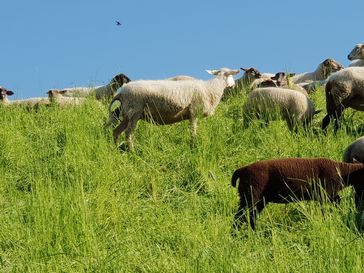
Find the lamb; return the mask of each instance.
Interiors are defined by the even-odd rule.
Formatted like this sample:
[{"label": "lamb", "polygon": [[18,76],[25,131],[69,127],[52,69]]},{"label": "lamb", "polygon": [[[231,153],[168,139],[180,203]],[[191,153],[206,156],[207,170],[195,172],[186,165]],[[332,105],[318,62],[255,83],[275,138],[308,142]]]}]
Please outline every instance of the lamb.
[{"label": "lamb", "polygon": [[47,92],[49,100],[51,103],[55,103],[60,106],[68,106],[75,105],[73,106],[80,105],[86,101],[86,98],[82,97],[67,97],[63,96],[65,92],[68,92],[65,90],[60,91],[58,90],[50,90]]},{"label": "lamb", "polygon": [[292,78],[292,82],[297,84],[299,83],[315,81],[324,80],[332,73],[340,70],[344,67],[341,67],[343,66],[333,59],[328,58],[319,64],[316,70],[312,72],[310,72],[298,74],[293,77]]},{"label": "lamb", "polygon": [[61,91],[61,94],[65,97],[86,97],[94,94],[95,95],[97,100],[107,99],[105,100],[107,100],[112,98],[116,92],[116,90],[122,86],[124,84],[130,82],[130,79],[125,75],[121,73],[117,75],[108,83],[109,84],[103,86],[89,87],[77,87],[61,89],[62,90],[56,89],[52,89],[55,91]]},{"label": "lamb", "polygon": [[364,163],[364,136],[361,137],[357,139],[346,148],[343,154],[343,161],[345,162],[352,163],[359,162]]},{"label": "lamb", "polygon": [[351,61],[352,61],[349,67],[362,66],[364,66],[364,44],[357,44],[348,55],[347,58]]},{"label": "lamb", "polygon": [[238,74],[240,70],[234,70],[224,68],[217,70],[207,70],[208,73],[216,76],[215,78],[207,81],[197,80],[184,80],[180,81],[162,80],[136,81],[128,83],[119,89],[117,94],[111,102],[109,108],[110,120],[114,120],[112,109],[114,102],[119,101],[121,105],[121,115],[123,119],[113,132],[114,141],[116,142],[120,134],[125,130],[126,139],[129,149],[133,150],[134,147],[132,139],[132,135],[139,120],[152,121],[157,124],[170,124],[189,119],[191,123],[191,130],[193,138],[196,134],[197,128],[197,118],[200,113],[205,117],[213,115],[216,108],[219,103],[225,88],[235,84],[234,80],[232,76]]},{"label": "lamb", "polygon": [[364,67],[348,67],[331,75],[328,79],[325,87],[326,101],[327,114],[324,118],[322,122],[322,128],[324,131],[329,124],[331,119],[334,119],[334,131],[336,132],[338,128],[339,124],[339,120],[345,108],[351,107],[356,110],[364,111]]},{"label": "lamb", "polygon": [[338,192],[344,187],[351,185],[355,191],[355,203],[359,211],[363,209],[364,180],[364,164],[338,162],[324,158],[286,158],[284,159],[263,160],[243,167],[238,169],[233,173],[231,183],[234,188],[237,184],[237,180],[239,180],[238,191],[240,198],[240,202],[238,210],[235,215],[234,227],[240,230],[246,211],[250,216],[250,226],[254,231],[257,215],[269,202],[278,203],[284,203],[295,202],[299,200],[318,200],[322,201],[321,189],[325,191],[330,201],[339,202],[340,198]]},{"label": "lamb", "polygon": [[276,117],[272,115],[276,109],[279,111],[279,115],[286,121],[289,129],[292,130],[296,129],[298,124],[302,123],[307,126],[311,122],[313,117],[316,113],[312,101],[306,96],[298,91],[282,88],[266,87],[268,88],[259,88],[252,91],[249,95],[243,107],[245,128],[253,117],[264,117],[267,123],[271,119],[275,119]]}]

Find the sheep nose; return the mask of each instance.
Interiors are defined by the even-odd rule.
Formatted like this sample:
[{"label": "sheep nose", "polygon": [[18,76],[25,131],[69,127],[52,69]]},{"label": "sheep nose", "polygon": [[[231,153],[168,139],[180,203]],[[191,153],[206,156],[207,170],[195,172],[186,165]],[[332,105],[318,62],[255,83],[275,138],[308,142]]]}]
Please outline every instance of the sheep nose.
[{"label": "sheep nose", "polygon": [[350,55],[347,55],[348,60],[351,60]]}]

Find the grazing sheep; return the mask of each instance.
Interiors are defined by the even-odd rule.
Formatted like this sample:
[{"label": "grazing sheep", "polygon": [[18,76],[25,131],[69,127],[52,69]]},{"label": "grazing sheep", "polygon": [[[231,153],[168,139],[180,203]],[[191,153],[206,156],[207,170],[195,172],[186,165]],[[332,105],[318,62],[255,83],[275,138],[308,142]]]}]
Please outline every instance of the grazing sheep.
[{"label": "grazing sheep", "polygon": [[349,66],[349,67],[360,66],[364,66],[364,44],[357,44],[348,55],[347,58],[352,62]]},{"label": "grazing sheep", "polygon": [[238,230],[241,226],[245,211],[249,212],[250,216],[250,227],[255,230],[255,221],[258,213],[262,211],[266,204],[270,202],[277,203],[284,203],[295,202],[299,200],[318,200],[322,201],[321,189],[325,191],[330,201],[340,202],[338,193],[343,187],[352,185],[355,191],[355,202],[358,209],[362,209],[362,204],[364,189],[364,165],[360,163],[358,164],[338,162],[323,158],[314,158],[310,159],[300,158],[290,158],[286,159],[277,159],[260,161],[243,167],[237,170],[233,173],[231,182],[233,187],[236,187],[239,178],[238,190],[240,198],[240,202],[238,210],[235,216],[234,225]]},{"label": "grazing sheep", "polygon": [[79,87],[67,88],[59,90],[57,89],[52,89],[55,91],[59,91],[63,92],[61,94],[65,97],[86,97],[90,95],[95,95],[97,100],[106,99],[111,99],[115,94],[117,89],[121,87],[124,84],[130,82],[130,79],[125,75],[121,73],[117,75],[108,83],[109,84],[103,86],[89,87]]},{"label": "grazing sheep", "polygon": [[320,63],[317,68],[314,72],[309,72],[305,73],[297,74],[293,77],[292,78],[292,82],[297,84],[299,83],[315,81],[324,80],[332,73],[340,70],[343,68],[341,64],[334,60],[329,58]]},{"label": "grazing sheep", "polygon": [[275,113],[276,108],[279,112],[280,117],[286,121],[289,128],[291,130],[295,129],[299,123],[303,123],[307,125],[310,123],[315,113],[314,106],[311,100],[306,96],[298,91],[284,88],[275,88],[270,87],[266,88],[259,88],[252,91],[249,95],[243,107],[244,117],[244,123],[246,127],[253,117],[263,118],[267,121],[278,117],[271,115]]},{"label": "grazing sheep", "polygon": [[41,105],[46,105],[50,104],[48,98],[33,98],[18,100],[10,100],[9,101],[8,96],[15,94],[12,91],[8,90],[3,87],[0,87],[0,104],[2,104],[8,106],[16,105],[18,106],[22,106],[30,108],[37,107]]},{"label": "grazing sheep", "polygon": [[65,92],[68,92],[65,90],[60,91],[58,90],[50,90],[47,92],[49,100],[51,103],[55,103],[60,106],[63,106],[80,105],[86,101],[86,98],[82,97],[67,97],[63,96]]},{"label": "grazing sheep", "polygon": [[364,67],[349,67],[335,73],[331,75],[328,79],[325,87],[326,101],[327,114],[324,118],[322,122],[322,129],[326,129],[329,124],[331,119],[334,119],[334,129],[336,133],[339,125],[338,122],[345,108],[351,107],[356,110],[364,111]]},{"label": "grazing sheep", "polygon": [[125,130],[126,139],[129,149],[133,150],[132,134],[136,127],[138,120],[143,120],[155,122],[157,124],[170,124],[184,120],[189,119],[191,123],[192,135],[195,136],[197,128],[197,116],[201,113],[204,117],[213,115],[216,108],[226,87],[235,85],[232,75],[238,74],[240,70],[234,70],[223,68],[219,70],[207,70],[208,73],[217,76],[209,81],[193,80],[171,81],[172,80],[138,81],[130,82],[119,89],[117,94],[110,103],[109,111],[111,124],[115,118],[111,110],[114,102],[119,101],[121,105],[121,115],[123,119],[113,132],[114,141],[116,142],[120,134]]},{"label": "grazing sheep", "polygon": [[10,96],[14,94],[14,92],[6,89],[5,87],[0,86],[0,104],[5,105],[9,104],[9,101],[8,96]]},{"label": "grazing sheep", "polygon": [[343,154],[343,161],[345,162],[352,163],[359,162],[364,163],[364,136],[361,137],[357,139],[346,148]]}]

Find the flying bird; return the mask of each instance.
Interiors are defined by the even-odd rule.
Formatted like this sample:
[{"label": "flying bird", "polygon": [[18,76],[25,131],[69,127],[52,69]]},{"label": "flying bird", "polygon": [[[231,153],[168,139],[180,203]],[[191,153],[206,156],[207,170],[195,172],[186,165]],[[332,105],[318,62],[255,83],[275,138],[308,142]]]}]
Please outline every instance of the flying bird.
[{"label": "flying bird", "polygon": [[119,26],[123,25],[118,21],[116,21],[116,25]]}]

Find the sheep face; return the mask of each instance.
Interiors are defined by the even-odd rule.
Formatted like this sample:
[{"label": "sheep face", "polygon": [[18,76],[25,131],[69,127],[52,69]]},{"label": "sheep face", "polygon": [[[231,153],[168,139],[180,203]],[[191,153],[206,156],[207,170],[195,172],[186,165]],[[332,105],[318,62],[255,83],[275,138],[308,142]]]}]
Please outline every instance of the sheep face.
[{"label": "sheep face", "polygon": [[111,84],[115,84],[119,86],[117,87],[121,87],[122,85],[127,83],[131,81],[127,76],[121,73],[117,75],[110,81]]},{"label": "sheep face", "polygon": [[67,94],[67,90],[50,90],[47,92],[49,99],[53,99],[55,97],[63,96],[66,92]]},{"label": "sheep face", "polygon": [[350,61],[352,61],[358,59],[364,59],[364,44],[357,44],[352,50],[347,57]]},{"label": "sheep face", "polygon": [[330,74],[338,71],[344,68],[343,67],[340,63],[339,63],[333,59],[327,58],[329,59],[324,60],[322,63],[324,77],[327,78]]},{"label": "sheep face", "polygon": [[262,75],[261,74],[258,70],[252,67],[253,68],[239,68],[245,72],[248,79],[256,79],[261,78]]},{"label": "sheep face", "polygon": [[15,94],[11,91],[6,89],[7,88],[1,87],[0,88],[0,101],[2,101],[8,97],[6,96],[8,96]]},{"label": "sheep face", "polygon": [[233,70],[226,68],[222,68],[218,70],[206,70],[208,73],[214,75],[218,77],[222,77],[225,81],[227,85],[227,87],[232,87],[236,84],[235,83],[233,76],[234,75],[238,74],[241,71],[237,70]]}]

